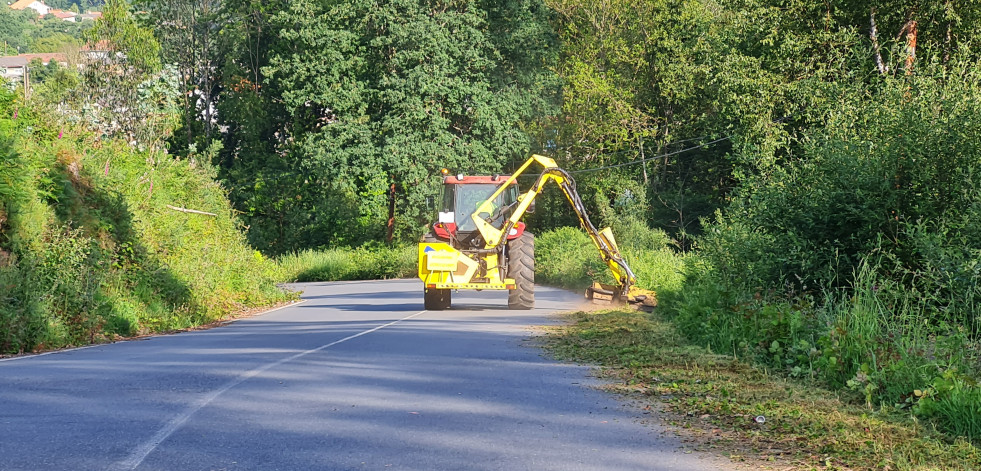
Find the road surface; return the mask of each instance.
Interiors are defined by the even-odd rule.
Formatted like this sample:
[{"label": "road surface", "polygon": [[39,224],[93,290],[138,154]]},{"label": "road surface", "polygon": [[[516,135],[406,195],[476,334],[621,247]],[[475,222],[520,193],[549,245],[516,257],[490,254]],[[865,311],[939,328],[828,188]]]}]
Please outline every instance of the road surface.
[{"label": "road surface", "polygon": [[528,343],[529,327],[558,322],[552,312],[573,309],[581,299],[573,293],[540,287],[534,311],[507,311],[504,292],[457,292],[451,311],[423,311],[421,285],[417,280],[382,281],[299,284],[305,302],[217,328],[0,361],[0,470],[704,470],[729,468],[721,460],[687,453],[670,433],[635,420],[638,413],[620,405],[615,398],[592,388],[588,368],[552,361]]}]

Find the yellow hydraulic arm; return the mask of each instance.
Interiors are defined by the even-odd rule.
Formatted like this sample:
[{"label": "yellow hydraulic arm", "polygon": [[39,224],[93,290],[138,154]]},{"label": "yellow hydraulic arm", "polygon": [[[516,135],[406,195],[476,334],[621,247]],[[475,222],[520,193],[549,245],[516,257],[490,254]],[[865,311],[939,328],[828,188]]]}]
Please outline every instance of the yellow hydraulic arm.
[{"label": "yellow hydraulic arm", "polygon": [[[593,225],[575,188],[575,181],[568,172],[558,167],[553,159],[539,155],[532,155],[494,194],[478,207],[471,216],[484,240],[486,249],[495,249],[505,240],[508,233],[520,220],[548,182],[553,181],[558,185],[571,204],[582,226],[597,247],[604,262],[609,266],[618,285],[614,298],[625,298],[636,281],[635,276],[620,253],[610,228],[599,230]],[[526,192],[519,196],[517,206],[510,216],[500,228],[495,227],[490,220],[485,220],[480,214],[493,214],[493,201],[536,161],[544,168],[534,185]]]}]

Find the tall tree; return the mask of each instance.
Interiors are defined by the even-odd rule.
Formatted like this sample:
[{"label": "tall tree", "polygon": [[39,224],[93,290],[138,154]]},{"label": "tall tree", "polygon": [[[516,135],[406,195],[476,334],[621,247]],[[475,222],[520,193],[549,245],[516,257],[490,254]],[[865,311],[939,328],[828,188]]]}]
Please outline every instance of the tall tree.
[{"label": "tall tree", "polygon": [[219,46],[219,38],[223,26],[220,15],[220,2],[216,0],[138,0],[137,4],[146,12],[145,20],[152,24],[162,46],[162,57],[165,62],[176,65],[183,95],[184,122],[179,134],[183,141],[179,147],[170,149],[183,153],[193,145],[209,145],[216,124],[215,103],[217,98],[221,57],[225,52]]},{"label": "tall tree", "polygon": [[173,88],[165,78],[161,80],[160,46],[152,31],[140,25],[134,15],[128,2],[124,0],[108,0],[105,5],[104,14],[86,34],[87,44],[94,59],[89,60],[84,70],[83,92],[85,96],[76,104],[84,114],[91,114],[90,110],[94,110],[94,115],[86,116],[91,124],[100,128],[105,133],[119,136],[137,144],[155,146],[162,144],[161,128],[171,128],[160,120],[169,121],[172,113],[161,113],[161,107],[168,107],[173,97]]},{"label": "tall tree", "polygon": [[[586,195],[601,207],[617,200],[634,202],[626,209],[635,214],[645,212],[648,200],[653,202],[653,220],[660,225],[680,232],[692,230],[699,217],[718,206],[728,187],[727,143],[700,152],[655,159],[659,155],[713,140],[725,124],[716,119],[711,77],[713,51],[707,45],[715,15],[709,5],[699,0],[630,0],[594,1],[549,0],[559,14],[558,28],[563,44],[560,71],[565,81],[562,119],[556,122],[555,152],[573,168],[615,166],[646,159],[644,163],[584,175],[582,180]],[[639,193],[624,199],[624,178],[643,183]]]},{"label": "tall tree", "polygon": [[15,54],[19,52],[27,52],[27,48],[29,44],[27,33],[32,27],[28,16],[21,12],[13,10],[9,8],[0,8],[0,40],[7,50]]},{"label": "tall tree", "polygon": [[[297,200],[304,176],[296,170],[285,150],[285,131],[288,115],[281,100],[282,88],[279,82],[265,78],[270,57],[281,40],[272,22],[274,13],[285,8],[284,3],[258,0],[227,0],[222,3],[222,54],[220,95],[217,104],[217,119],[222,132],[223,147],[216,163],[220,170],[220,177],[229,191],[230,198],[244,216],[250,228],[249,235],[252,243],[266,251],[279,252],[300,247],[291,231],[294,221],[302,221],[310,216],[304,209],[304,201]],[[329,218],[326,214],[319,217]]]},{"label": "tall tree", "polygon": [[[724,205],[728,194],[742,179],[774,169],[797,147],[795,136],[823,122],[843,94],[860,94],[879,80],[874,75],[913,73],[919,61],[947,61],[952,51],[975,42],[980,3],[975,1],[943,1],[891,0],[872,2],[822,2],[811,0],[590,0],[582,1],[548,0],[559,13],[558,29],[563,41],[561,72],[565,80],[563,118],[556,123],[556,150],[574,167],[596,167],[620,164],[665,153],[674,155],[639,165],[599,173],[602,178],[585,185],[604,192],[604,180],[615,174],[644,182],[654,210],[651,220],[667,229],[697,230],[697,220]],[[729,137],[713,146],[679,154],[673,152],[698,144]]]},{"label": "tall tree", "polygon": [[[394,183],[398,200],[396,222],[399,234],[418,233],[424,218],[427,196],[435,195],[438,170],[444,166],[467,172],[494,172],[527,153],[532,144],[520,126],[540,114],[549,112],[555,84],[547,71],[555,41],[548,26],[548,10],[534,1],[497,2],[418,0],[321,2],[299,0],[275,13],[271,26],[278,34],[262,86],[278,89],[287,118],[278,132],[278,151],[259,166],[282,169],[280,176],[270,175],[272,181],[288,181],[292,190],[275,196],[256,190],[252,201],[264,199],[276,202],[250,215],[253,236],[272,241],[280,251],[303,246],[352,243],[381,238],[386,226],[390,185]],[[526,18],[530,24],[515,24],[514,18]],[[288,221],[279,221],[277,215],[289,214]],[[234,158],[236,168],[246,163]]]}]

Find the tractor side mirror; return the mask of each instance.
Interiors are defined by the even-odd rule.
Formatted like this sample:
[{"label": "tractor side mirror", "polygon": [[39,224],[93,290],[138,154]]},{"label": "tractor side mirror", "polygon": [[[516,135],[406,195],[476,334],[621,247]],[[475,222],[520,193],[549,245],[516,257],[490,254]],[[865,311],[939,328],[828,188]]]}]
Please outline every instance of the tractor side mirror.
[{"label": "tractor side mirror", "polygon": [[426,206],[428,210],[432,211],[436,209],[435,197],[431,196],[427,196],[426,199]]}]

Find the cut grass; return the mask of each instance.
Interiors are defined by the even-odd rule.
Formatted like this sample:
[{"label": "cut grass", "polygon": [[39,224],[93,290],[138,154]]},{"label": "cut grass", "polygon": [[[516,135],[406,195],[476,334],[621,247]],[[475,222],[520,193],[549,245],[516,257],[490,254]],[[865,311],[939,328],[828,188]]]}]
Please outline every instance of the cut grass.
[{"label": "cut grass", "polygon": [[667,423],[683,428],[704,448],[722,449],[732,460],[769,465],[773,469],[981,470],[981,454],[976,446],[960,439],[951,442],[929,424],[913,419],[908,411],[887,408],[875,410],[853,404],[834,393],[813,385],[790,381],[754,368],[729,356],[718,355],[686,342],[670,323],[659,315],[623,310],[571,314],[573,324],[551,330],[547,342],[549,350],[560,359],[596,363],[603,367],[602,374],[613,381],[610,390],[631,395],[661,410]]}]

